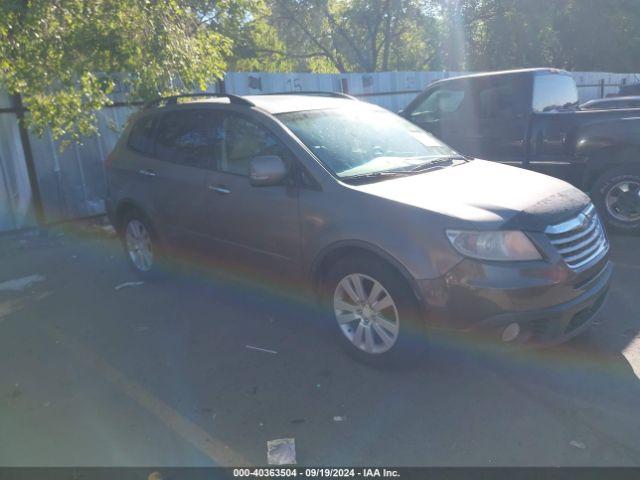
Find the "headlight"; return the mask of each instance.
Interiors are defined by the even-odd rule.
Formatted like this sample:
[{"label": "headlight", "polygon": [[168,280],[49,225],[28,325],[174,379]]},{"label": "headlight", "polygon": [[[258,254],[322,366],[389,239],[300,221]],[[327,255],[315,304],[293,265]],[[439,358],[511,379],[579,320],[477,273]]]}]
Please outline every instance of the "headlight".
[{"label": "headlight", "polygon": [[516,261],[537,260],[542,258],[538,250],[527,236],[522,231],[469,231],[447,230],[446,233],[448,238],[455,249],[462,254],[469,257],[486,260],[499,261]]}]

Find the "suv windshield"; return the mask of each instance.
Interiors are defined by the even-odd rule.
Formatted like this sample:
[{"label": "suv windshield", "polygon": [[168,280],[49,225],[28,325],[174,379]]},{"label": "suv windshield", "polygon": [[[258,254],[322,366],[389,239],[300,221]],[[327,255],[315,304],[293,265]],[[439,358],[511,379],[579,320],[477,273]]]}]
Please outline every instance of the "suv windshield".
[{"label": "suv windshield", "polygon": [[301,111],[276,115],[328,168],[341,178],[346,178],[386,172],[399,172],[408,173],[420,165],[457,155],[454,151],[411,123],[388,111],[366,105],[352,105],[343,108]]}]

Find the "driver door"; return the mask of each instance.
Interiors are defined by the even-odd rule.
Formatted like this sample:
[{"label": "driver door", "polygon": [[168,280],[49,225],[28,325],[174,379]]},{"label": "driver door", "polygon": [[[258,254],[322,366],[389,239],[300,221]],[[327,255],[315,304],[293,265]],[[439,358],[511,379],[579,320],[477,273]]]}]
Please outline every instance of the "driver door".
[{"label": "driver door", "polygon": [[267,186],[252,186],[249,179],[250,159],[263,155],[277,155],[288,163],[292,172],[294,163],[292,155],[273,133],[253,119],[234,112],[221,112],[222,146],[215,170],[210,172],[206,179],[208,213],[211,237],[215,239],[215,247],[228,263],[262,267],[274,273],[290,274],[298,270],[300,255],[300,232],[298,202],[298,187],[293,180],[293,175],[281,185]]}]

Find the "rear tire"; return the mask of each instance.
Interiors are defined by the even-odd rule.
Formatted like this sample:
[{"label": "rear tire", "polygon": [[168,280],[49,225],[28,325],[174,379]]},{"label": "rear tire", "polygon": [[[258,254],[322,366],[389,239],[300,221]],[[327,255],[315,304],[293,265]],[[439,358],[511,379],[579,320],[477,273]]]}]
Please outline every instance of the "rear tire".
[{"label": "rear tire", "polygon": [[335,337],[348,354],[357,360],[376,366],[410,367],[415,366],[426,346],[426,329],[420,314],[419,304],[411,288],[406,281],[395,269],[385,262],[375,257],[366,255],[358,255],[341,259],[331,267],[325,279],[323,291],[323,303],[330,321],[334,328]]},{"label": "rear tire", "polygon": [[131,210],[125,213],[120,223],[119,233],[127,261],[130,267],[137,276],[147,281],[157,280],[163,277],[164,269],[164,253],[157,234],[151,223],[143,213],[137,210]]},{"label": "rear tire", "polygon": [[629,166],[604,173],[595,183],[592,192],[593,200],[602,218],[609,227],[617,231],[636,234],[640,234],[640,168]]}]

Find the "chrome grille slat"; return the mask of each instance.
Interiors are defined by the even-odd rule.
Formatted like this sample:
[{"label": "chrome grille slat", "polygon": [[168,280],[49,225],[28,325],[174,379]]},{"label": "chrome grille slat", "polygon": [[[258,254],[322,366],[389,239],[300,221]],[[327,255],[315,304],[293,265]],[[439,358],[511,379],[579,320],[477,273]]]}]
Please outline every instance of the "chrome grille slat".
[{"label": "chrome grille slat", "polygon": [[591,204],[577,216],[567,221],[547,227],[545,231],[551,243],[562,257],[567,265],[573,269],[579,268],[599,258],[607,252],[609,247],[606,235],[594,207]]},{"label": "chrome grille slat", "polygon": [[587,239],[581,242],[571,246],[564,248],[558,248],[559,253],[563,256],[567,254],[581,249],[586,247],[592,243],[600,237],[602,232],[598,229],[593,235],[589,235]]},{"label": "chrome grille slat", "polygon": [[[601,246],[601,235],[594,244],[585,250],[575,255],[569,256],[564,256],[565,260],[570,263],[574,262],[583,258],[587,256]],[[589,243],[593,243],[593,239],[589,239]]]},{"label": "chrome grille slat", "polygon": [[567,237],[562,237],[551,241],[552,244],[556,245],[560,245],[572,242],[579,239],[588,234],[594,229],[598,226],[598,222],[596,221],[596,217],[593,217],[591,221],[590,225],[587,230],[583,231],[571,236]]},{"label": "chrome grille slat", "polygon": [[600,245],[600,249],[595,252],[592,256],[580,262],[574,264],[570,264],[571,268],[576,269],[581,267],[591,262],[593,259],[598,258],[603,255],[607,252],[609,247],[607,243],[606,245]]}]

